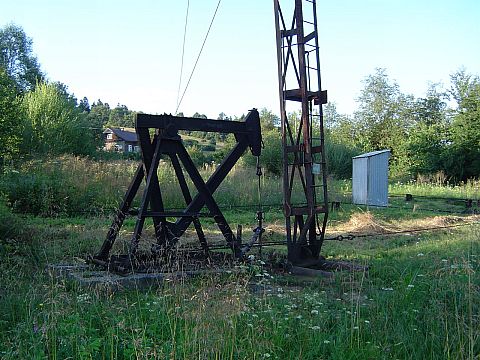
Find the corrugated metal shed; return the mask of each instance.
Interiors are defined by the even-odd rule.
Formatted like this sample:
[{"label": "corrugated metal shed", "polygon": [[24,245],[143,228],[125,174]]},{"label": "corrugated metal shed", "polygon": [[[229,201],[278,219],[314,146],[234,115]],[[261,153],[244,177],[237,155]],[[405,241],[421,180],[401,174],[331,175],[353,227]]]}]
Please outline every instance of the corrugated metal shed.
[{"label": "corrugated metal shed", "polygon": [[362,154],[352,158],[353,162],[352,193],[353,203],[360,204],[382,206],[388,206],[388,163],[390,155],[390,150],[381,150]]}]

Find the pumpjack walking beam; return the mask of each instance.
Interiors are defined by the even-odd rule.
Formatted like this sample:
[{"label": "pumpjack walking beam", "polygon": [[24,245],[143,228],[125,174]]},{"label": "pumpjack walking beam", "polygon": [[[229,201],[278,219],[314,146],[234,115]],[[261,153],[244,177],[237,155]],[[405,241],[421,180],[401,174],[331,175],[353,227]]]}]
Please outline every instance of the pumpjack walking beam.
[{"label": "pumpjack walking beam", "polygon": [[[213,218],[236,257],[242,257],[241,239],[237,239],[233,233],[214,198],[213,194],[248,147],[254,156],[259,156],[261,152],[261,131],[258,111],[254,109],[247,114],[244,122],[177,117],[170,115],[158,115],[136,114],[136,131],[140,144],[142,160],[127,191],[99,253],[93,258],[94,262],[102,264],[108,263],[111,250],[127,214],[137,214],[136,225],[131,239],[127,261],[131,262],[135,256],[142,233],[145,219],[149,217],[153,219],[158,252],[167,253],[193,222],[201,245],[207,253],[208,246],[198,217],[204,216]],[[204,181],[186,150],[179,134],[180,130],[233,133],[237,143],[208,180]],[[157,175],[161,155],[170,157],[186,206],[184,210],[175,212],[165,210],[161,189]],[[146,183],[138,211],[131,209],[132,203],[144,178]],[[186,181],[184,170],[199,193],[192,198]],[[205,206],[210,212],[206,214],[200,212]],[[149,129],[155,129],[155,134],[151,137]],[[167,221],[171,217],[176,218],[175,222]]]},{"label": "pumpjack walking beam", "polygon": [[[290,28],[288,27],[279,0],[274,0],[276,32],[280,106],[283,149],[283,174],[284,210],[289,261],[293,263],[307,266],[316,262],[319,258],[323,242],[328,214],[327,184],[324,145],[323,114],[322,104],[327,103],[327,94],[321,87],[319,51],[316,9],[316,0],[296,0]],[[301,107],[301,117],[297,127],[287,114],[287,107],[295,103]]]}]

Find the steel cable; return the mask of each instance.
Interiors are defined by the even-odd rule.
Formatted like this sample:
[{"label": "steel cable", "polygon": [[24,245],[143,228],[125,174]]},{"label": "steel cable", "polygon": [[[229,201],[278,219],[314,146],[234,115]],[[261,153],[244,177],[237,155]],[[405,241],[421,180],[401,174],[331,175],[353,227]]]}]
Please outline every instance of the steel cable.
[{"label": "steel cable", "polygon": [[219,0],[217,4],[216,8],[209,26],[208,30],[206,34],[200,50],[195,62],[194,66],[188,80],[182,95],[175,111],[176,114],[182,102],[189,85],[196,68],[199,60],[204,48],[205,44],[207,40],[214,21],[220,5],[222,0]]},{"label": "steel cable", "polygon": [[188,19],[189,9],[189,5],[190,1],[188,0],[187,1],[187,5],[185,21],[184,30],[183,43],[182,48],[181,65],[180,70],[179,83],[177,93],[177,100],[176,105],[178,110],[180,94],[182,75],[183,77],[183,72],[184,60],[185,48],[186,38]]},{"label": "steel cable", "polygon": [[[454,228],[466,226],[478,225],[480,222],[472,222],[434,227],[403,230],[379,233],[357,234],[353,234],[339,235],[332,237],[327,237],[323,240],[332,241],[336,241],[353,240],[357,238],[378,237],[383,237],[395,235],[412,233],[433,231],[438,230]],[[287,245],[286,241],[264,241],[261,246],[278,246]],[[210,250],[216,250],[229,249],[227,245],[216,243],[218,244],[211,244],[209,247]],[[259,245],[254,243],[253,247],[257,247]],[[193,251],[196,248],[192,248]]]}]

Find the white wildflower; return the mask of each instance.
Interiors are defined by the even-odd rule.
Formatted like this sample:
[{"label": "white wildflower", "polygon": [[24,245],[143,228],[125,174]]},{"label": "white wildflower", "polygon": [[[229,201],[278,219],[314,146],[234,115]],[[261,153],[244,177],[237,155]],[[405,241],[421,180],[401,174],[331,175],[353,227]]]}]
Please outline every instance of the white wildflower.
[{"label": "white wildflower", "polygon": [[85,302],[91,299],[90,295],[87,293],[83,293],[85,294],[81,294],[77,296],[77,301],[81,302]]}]

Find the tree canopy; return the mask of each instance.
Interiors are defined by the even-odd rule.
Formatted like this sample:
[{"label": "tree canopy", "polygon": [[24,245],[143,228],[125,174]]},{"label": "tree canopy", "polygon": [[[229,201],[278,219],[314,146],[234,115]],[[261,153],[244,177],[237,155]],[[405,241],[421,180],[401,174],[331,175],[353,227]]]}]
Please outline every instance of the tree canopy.
[{"label": "tree canopy", "polygon": [[[338,113],[335,103],[328,103],[324,108],[325,137],[327,162],[331,174],[343,178],[351,176],[351,157],[361,152],[388,149],[392,151],[391,172],[394,176],[414,177],[418,174],[444,173],[448,179],[458,181],[480,176],[480,78],[462,69],[452,74],[449,88],[445,89],[438,85],[430,85],[424,97],[417,98],[402,92],[397,82],[389,77],[386,69],[378,68],[365,78],[357,101],[357,110],[351,115]],[[10,24],[0,29],[0,141],[2,145],[0,158],[7,159],[25,155],[73,153],[78,154],[91,154],[102,145],[104,127],[134,127],[135,112],[122,104],[113,107],[99,100],[91,104],[86,96],[78,101],[65,84],[46,80],[32,49],[32,39],[28,37],[20,26]],[[280,119],[275,113],[263,107],[260,111],[260,119],[265,146],[263,163],[271,173],[280,173],[282,161]],[[183,131],[182,133],[203,139],[201,144],[193,138],[191,151],[199,161],[206,160],[205,149],[215,149],[217,142],[224,142],[223,151],[227,151],[233,140],[231,134]],[[245,116],[228,116],[222,111],[216,119],[243,121]],[[295,112],[288,115],[292,122],[298,121],[299,115]],[[200,121],[207,115],[196,112],[192,115]],[[254,164],[254,159],[246,156],[245,162]]]},{"label": "tree canopy", "polygon": [[11,24],[0,29],[0,65],[15,82],[19,90],[23,92],[34,88],[37,82],[45,79],[37,59],[32,50],[32,39],[28,37],[20,26]]}]

